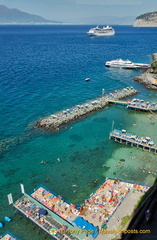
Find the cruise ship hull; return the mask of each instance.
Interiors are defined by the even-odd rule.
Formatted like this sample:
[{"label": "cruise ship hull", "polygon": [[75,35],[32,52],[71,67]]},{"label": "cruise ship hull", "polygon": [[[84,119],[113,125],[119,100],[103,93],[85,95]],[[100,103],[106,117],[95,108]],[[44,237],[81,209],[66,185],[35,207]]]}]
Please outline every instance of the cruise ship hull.
[{"label": "cruise ship hull", "polygon": [[116,33],[115,32],[109,33],[105,32],[107,33],[93,33],[87,32],[88,36],[92,36],[90,37],[95,36],[112,36]]},{"label": "cruise ship hull", "polygon": [[109,68],[114,68],[127,69],[147,69],[150,67],[148,66],[122,66],[108,65],[104,65]]},{"label": "cruise ship hull", "polygon": [[115,32],[113,28],[109,26],[108,26],[101,28],[99,28],[98,26],[94,28],[92,28],[87,32],[88,36],[92,36],[90,37],[95,36],[111,36],[115,34]]},{"label": "cruise ship hull", "polygon": [[129,69],[147,69],[151,66],[149,64],[139,63],[134,63],[129,60],[125,60],[127,61],[120,59],[115,59],[117,60],[107,61],[105,64],[106,67],[116,68]]}]

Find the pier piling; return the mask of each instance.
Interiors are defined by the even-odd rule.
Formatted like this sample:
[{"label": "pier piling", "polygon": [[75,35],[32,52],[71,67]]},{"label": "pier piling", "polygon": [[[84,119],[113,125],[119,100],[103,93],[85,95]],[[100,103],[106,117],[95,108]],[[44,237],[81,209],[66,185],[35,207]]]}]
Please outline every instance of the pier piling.
[{"label": "pier piling", "polygon": [[144,151],[154,151],[155,155],[157,152],[157,147],[154,142],[147,137],[139,137],[139,136],[128,133],[121,131],[114,129],[110,134],[110,138],[115,140],[115,142],[123,143],[124,144],[128,145],[130,142],[131,147],[134,146],[138,147],[136,148],[140,148]]}]

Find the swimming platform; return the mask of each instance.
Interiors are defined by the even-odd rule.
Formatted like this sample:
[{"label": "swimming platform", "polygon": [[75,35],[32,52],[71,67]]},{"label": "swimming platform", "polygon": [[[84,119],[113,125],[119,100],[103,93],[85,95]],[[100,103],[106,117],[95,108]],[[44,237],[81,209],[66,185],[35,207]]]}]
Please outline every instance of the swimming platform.
[{"label": "swimming platform", "polygon": [[110,100],[119,100],[133,95],[138,93],[138,91],[132,87],[128,87],[119,90],[115,90],[114,92],[104,95],[96,99],[92,100],[80,105],[75,106],[69,109],[64,110],[49,116],[43,118],[36,123],[36,127],[41,128],[52,130],[58,130],[61,128],[60,127],[73,121],[75,121],[95,111],[96,111],[100,110],[108,105]]},{"label": "swimming platform", "polygon": [[22,240],[11,233],[7,231],[8,232],[6,232],[0,236],[0,239],[3,240]]},{"label": "swimming platform", "polygon": [[127,133],[126,130],[120,130],[114,129],[110,134],[110,138],[115,140],[115,142],[124,143],[127,145],[130,144],[132,146],[136,146],[136,147],[146,151],[154,151],[155,154],[157,154],[157,146],[154,142],[154,141],[149,138],[151,137],[141,137],[137,135],[134,135],[130,133]]},{"label": "swimming platform", "polygon": [[[82,239],[91,240],[97,238],[102,229],[107,229],[107,224],[115,212],[122,203],[126,196],[132,191],[138,191],[144,193],[149,189],[150,185],[145,185],[129,182],[125,182],[121,180],[117,179],[110,179],[106,178],[104,182],[82,203],[78,205],[74,205],[59,195],[42,185],[37,186],[33,191],[28,194],[24,193],[24,195],[14,203],[14,207],[36,224],[51,236],[58,240],[84,240]],[[42,211],[45,210],[46,212]]]},{"label": "swimming platform", "polygon": [[113,103],[117,105],[121,105],[125,106],[129,109],[140,111],[153,113],[157,112],[157,102],[147,102],[142,99],[138,99],[134,98],[135,99],[124,101],[114,100],[110,100],[109,103]]}]

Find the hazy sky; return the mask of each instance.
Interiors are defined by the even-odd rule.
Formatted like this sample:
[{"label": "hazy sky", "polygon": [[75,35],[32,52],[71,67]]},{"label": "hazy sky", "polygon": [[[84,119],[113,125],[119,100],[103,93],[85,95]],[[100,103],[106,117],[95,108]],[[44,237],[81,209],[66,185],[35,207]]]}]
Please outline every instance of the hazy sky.
[{"label": "hazy sky", "polygon": [[3,4],[10,8],[18,8],[19,10],[34,14],[39,15],[49,20],[65,21],[66,22],[70,21],[73,22],[82,22],[95,21],[107,16],[120,17],[127,17],[131,16],[136,17],[143,13],[153,11],[157,11],[157,0],[0,0],[0,4]]}]

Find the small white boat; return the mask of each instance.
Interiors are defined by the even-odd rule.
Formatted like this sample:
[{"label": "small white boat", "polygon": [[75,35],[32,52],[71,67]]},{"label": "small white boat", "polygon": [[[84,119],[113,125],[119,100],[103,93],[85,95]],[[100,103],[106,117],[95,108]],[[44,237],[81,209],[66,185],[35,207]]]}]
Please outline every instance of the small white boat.
[{"label": "small white boat", "polygon": [[106,67],[122,68],[127,69],[146,69],[150,67],[150,65],[148,64],[138,63],[134,63],[129,60],[115,59],[117,60],[107,61],[105,64]]},{"label": "small white boat", "polygon": [[90,81],[90,78],[86,78],[85,81]]}]

